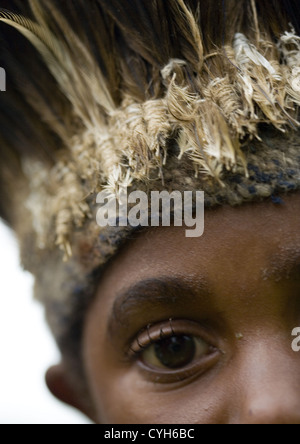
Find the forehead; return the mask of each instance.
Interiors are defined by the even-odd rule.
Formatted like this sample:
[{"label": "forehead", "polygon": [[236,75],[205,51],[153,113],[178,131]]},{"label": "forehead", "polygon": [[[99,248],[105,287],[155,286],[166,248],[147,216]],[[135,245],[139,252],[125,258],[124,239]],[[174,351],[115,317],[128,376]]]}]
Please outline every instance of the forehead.
[{"label": "forehead", "polygon": [[[172,256],[173,263],[180,259],[181,266],[190,266],[183,263],[183,255],[194,256],[196,260],[204,260],[206,255],[210,256],[216,253],[225,253],[234,250],[251,260],[251,256],[263,255],[267,256],[275,254],[280,255],[289,250],[297,252],[300,247],[300,193],[285,196],[282,205],[276,205],[270,202],[263,202],[236,207],[223,207],[205,211],[205,225],[204,236],[197,238],[185,238],[185,229],[180,227],[167,227],[153,228],[141,233],[135,238],[130,240],[125,249],[120,256],[120,260],[125,256],[134,255],[141,263],[155,265],[157,260],[162,261]],[[131,268],[135,269],[133,263]],[[245,246],[250,248],[245,250]],[[130,263],[126,263],[129,268]]]},{"label": "forehead", "polygon": [[[241,286],[245,284],[254,286],[259,282],[271,278],[278,272],[289,274],[296,262],[300,263],[300,193],[285,196],[283,205],[275,205],[270,202],[263,202],[236,207],[224,207],[213,210],[207,210],[205,214],[205,226],[204,235],[199,238],[185,238],[185,228],[177,227],[150,229],[139,234],[129,242],[107,271],[105,279],[115,286],[115,290],[126,288],[138,281],[159,276],[176,276],[188,281],[205,279],[211,283],[217,292],[227,282],[235,283]],[[114,276],[118,276],[117,283]]]}]

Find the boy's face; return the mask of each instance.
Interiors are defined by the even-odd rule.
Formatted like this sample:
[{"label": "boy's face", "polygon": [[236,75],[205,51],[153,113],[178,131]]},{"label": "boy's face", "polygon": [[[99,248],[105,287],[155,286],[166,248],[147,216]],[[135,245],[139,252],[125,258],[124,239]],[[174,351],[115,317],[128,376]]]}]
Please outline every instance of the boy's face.
[{"label": "boy's face", "polygon": [[197,239],[186,238],[184,228],[160,228],[141,233],[124,249],[109,267],[99,287],[97,297],[88,314],[84,336],[84,363],[98,421],[104,423],[172,423],[176,424],[213,423],[300,423],[300,355],[292,351],[292,330],[300,324],[300,193],[284,197],[284,204],[280,206],[265,202],[234,208],[227,207],[206,211],[204,236]]}]

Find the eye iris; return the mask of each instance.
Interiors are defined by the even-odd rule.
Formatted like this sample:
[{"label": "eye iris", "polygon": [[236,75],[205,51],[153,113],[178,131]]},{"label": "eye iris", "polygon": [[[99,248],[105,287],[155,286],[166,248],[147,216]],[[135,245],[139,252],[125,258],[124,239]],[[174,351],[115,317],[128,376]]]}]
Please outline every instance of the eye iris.
[{"label": "eye iris", "polygon": [[157,358],[162,364],[164,366],[171,369],[178,369],[183,367],[187,365],[195,358],[196,350],[196,346],[195,342],[193,338],[188,336],[174,336],[169,338],[162,340],[155,344],[155,353]]}]

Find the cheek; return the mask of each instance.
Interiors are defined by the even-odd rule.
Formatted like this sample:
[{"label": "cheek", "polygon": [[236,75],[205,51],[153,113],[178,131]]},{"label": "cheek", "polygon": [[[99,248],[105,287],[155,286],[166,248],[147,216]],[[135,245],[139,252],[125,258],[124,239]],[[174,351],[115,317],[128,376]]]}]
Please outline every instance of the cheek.
[{"label": "cheek", "polygon": [[[298,355],[289,351],[291,344],[285,343],[282,349],[282,338],[277,337],[256,341],[254,334],[248,342],[241,342],[235,353],[231,354],[211,372],[186,384],[175,388],[171,386],[146,382],[135,365],[127,367],[122,363],[112,362],[103,355],[86,354],[87,374],[99,424],[217,424],[248,423],[252,421],[259,423],[295,423],[286,421],[295,420],[296,413],[299,412],[299,390],[300,384],[299,373],[300,363]],[[256,417],[249,417],[250,412],[256,412]]]}]

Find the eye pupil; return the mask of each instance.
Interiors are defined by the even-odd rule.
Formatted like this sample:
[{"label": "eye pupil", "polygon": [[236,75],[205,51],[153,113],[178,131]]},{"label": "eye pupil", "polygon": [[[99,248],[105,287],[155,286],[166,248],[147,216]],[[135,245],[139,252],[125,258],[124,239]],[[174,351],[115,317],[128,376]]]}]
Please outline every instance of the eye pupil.
[{"label": "eye pupil", "polygon": [[195,357],[196,351],[196,346],[195,342],[193,338],[188,336],[172,336],[174,337],[167,338],[160,341],[155,344],[155,353],[157,358],[161,363],[164,366],[171,369],[178,369],[183,367],[187,365],[192,362]]}]

